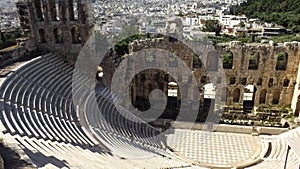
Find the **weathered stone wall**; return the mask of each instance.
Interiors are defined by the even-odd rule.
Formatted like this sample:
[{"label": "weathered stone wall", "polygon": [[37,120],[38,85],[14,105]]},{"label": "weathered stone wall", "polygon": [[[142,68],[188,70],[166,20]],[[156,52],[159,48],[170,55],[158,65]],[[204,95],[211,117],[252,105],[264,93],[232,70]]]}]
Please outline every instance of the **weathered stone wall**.
[{"label": "weathered stone wall", "polygon": [[[195,66],[193,56],[193,52],[188,46],[183,44],[179,41],[170,42],[167,38],[162,38],[158,39],[151,39],[135,41],[129,45],[130,53],[149,48],[155,48],[164,49],[171,52],[175,52],[187,65],[193,72],[198,84],[198,88],[201,94],[201,104],[203,108],[203,100],[204,84],[213,83],[216,85],[216,99],[225,99],[226,104],[238,103],[242,104],[246,85],[255,85],[254,105],[265,104],[271,104],[281,106],[291,106],[293,98],[298,98],[295,93],[297,82],[297,77],[300,57],[299,48],[300,44],[297,42],[278,44],[269,43],[265,44],[245,44],[238,42],[234,42],[219,44],[212,48],[210,45],[205,45],[201,44],[198,48],[196,43],[194,48],[199,51],[203,57],[201,61],[201,65]],[[136,96],[147,98],[151,90],[156,88],[161,89],[167,94],[168,86],[168,82],[174,81],[174,77],[170,77],[166,72],[155,70],[148,70],[138,74],[132,83],[133,89],[131,92],[133,93],[132,101],[135,102]],[[102,64],[105,73],[104,73],[106,85],[110,87],[110,80],[116,67],[120,61],[115,61],[113,55],[107,56]],[[224,56],[227,52],[231,52],[233,57],[230,66],[223,64]],[[174,72],[177,72],[178,80],[189,80],[190,77],[181,77],[181,70],[174,68]],[[136,69],[134,67],[124,68],[124,72]],[[137,63],[135,66],[146,66]],[[209,72],[214,72],[214,76],[211,76]]]},{"label": "weathered stone wall", "polygon": [[14,48],[0,51],[0,67],[3,66],[7,65],[14,62],[19,59],[23,57],[25,55],[26,51],[26,50],[25,46],[17,46]]},{"label": "weathered stone wall", "polygon": [[28,8],[28,12],[30,25],[31,35],[33,42],[38,48],[40,50],[55,52],[56,53],[70,62],[71,64],[75,62],[78,54],[86,41],[89,37],[90,31],[93,26],[93,17],[91,7],[91,0],[46,0],[32,0],[27,2]]},{"label": "weathered stone wall", "polygon": [[[237,43],[231,42],[233,43],[221,44],[215,48],[220,52],[220,59],[222,59],[222,53],[230,50],[233,54],[233,64],[232,69],[224,69],[226,76],[226,80],[228,88],[228,94],[227,103],[233,103],[232,94],[235,89],[240,89],[240,103],[242,100],[243,92],[246,85],[254,85],[257,90],[255,94],[255,105],[262,104],[275,104],[287,106],[291,106],[291,103],[293,96],[294,89],[296,84],[296,80],[298,69],[298,65],[300,57],[299,48],[299,42],[281,44],[277,45],[269,44],[247,44]],[[278,55],[282,52],[286,53],[288,57],[286,65],[286,70],[276,70],[277,61]],[[250,70],[249,67],[249,61],[251,56],[254,52],[258,53],[258,67],[254,69]],[[278,103],[276,103],[275,95],[279,95],[279,99]],[[230,78],[235,78],[235,83],[230,83]],[[266,94],[262,93],[262,91],[266,91]]]}]

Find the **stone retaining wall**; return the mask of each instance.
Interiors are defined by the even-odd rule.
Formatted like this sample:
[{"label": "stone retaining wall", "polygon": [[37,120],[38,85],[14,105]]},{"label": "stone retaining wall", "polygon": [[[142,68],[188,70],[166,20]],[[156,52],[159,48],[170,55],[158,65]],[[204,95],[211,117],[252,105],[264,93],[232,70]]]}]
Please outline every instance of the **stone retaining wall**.
[{"label": "stone retaining wall", "polygon": [[0,51],[0,67],[7,65],[14,62],[19,59],[23,57],[24,55],[25,57],[26,49],[24,46],[18,46],[13,49],[9,50],[4,50]]}]

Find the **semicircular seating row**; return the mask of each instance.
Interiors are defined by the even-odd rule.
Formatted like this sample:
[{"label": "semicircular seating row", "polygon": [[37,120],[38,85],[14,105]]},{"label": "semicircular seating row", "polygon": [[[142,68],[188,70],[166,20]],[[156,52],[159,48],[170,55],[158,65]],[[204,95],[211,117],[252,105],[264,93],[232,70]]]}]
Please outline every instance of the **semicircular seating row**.
[{"label": "semicircular seating row", "polygon": [[[253,169],[258,168],[256,169],[263,168],[270,168],[279,169],[284,168],[284,163],[285,163],[288,145],[287,139],[292,138],[290,137],[296,138],[300,138],[300,128],[297,128],[281,134],[275,137],[273,135],[271,138],[267,138],[266,136],[265,140],[266,142],[270,142],[270,150],[271,150],[268,156],[262,158],[263,161],[260,163],[251,167],[247,167]],[[291,149],[288,156],[286,168],[293,169],[293,168],[298,169],[300,166],[300,159],[297,158],[297,156],[293,150]]]},{"label": "semicircular seating row", "polygon": [[[125,155],[127,151],[129,153],[127,155],[133,154],[137,154],[136,151],[140,151],[164,154],[166,145],[166,141],[164,136],[160,135],[159,131],[143,121],[122,107],[117,108],[115,107],[113,99],[119,99],[116,95],[112,94],[110,90],[106,88],[103,88],[95,91],[99,91],[94,94],[92,92],[88,97],[85,107],[86,117],[91,127],[92,132],[97,136],[99,140],[105,140],[102,142],[107,143],[106,146],[115,151],[122,150],[122,154]],[[139,154],[142,152],[137,153]]]},{"label": "semicircular seating row", "polygon": [[[2,85],[0,92],[1,105],[1,121],[5,128],[5,132],[18,135],[32,137],[61,142],[83,145],[93,146],[99,143],[87,132],[79,125],[77,116],[71,99],[72,89],[71,87],[72,73],[73,68],[69,66],[60,59],[52,55],[49,54],[35,60],[18,69],[8,77]],[[84,75],[81,80],[85,81]]]}]

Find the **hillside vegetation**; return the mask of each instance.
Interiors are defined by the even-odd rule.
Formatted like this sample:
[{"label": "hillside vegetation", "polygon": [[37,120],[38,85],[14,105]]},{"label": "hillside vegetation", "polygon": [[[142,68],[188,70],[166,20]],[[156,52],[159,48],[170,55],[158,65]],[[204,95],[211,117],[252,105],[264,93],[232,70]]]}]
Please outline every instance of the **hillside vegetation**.
[{"label": "hillside vegetation", "polygon": [[275,23],[283,26],[287,28],[292,30],[295,33],[300,33],[300,0],[248,0],[247,2],[243,3],[239,6],[235,6],[232,10],[232,14],[238,15],[239,14],[244,14],[249,18],[258,18],[263,21],[271,23]]}]

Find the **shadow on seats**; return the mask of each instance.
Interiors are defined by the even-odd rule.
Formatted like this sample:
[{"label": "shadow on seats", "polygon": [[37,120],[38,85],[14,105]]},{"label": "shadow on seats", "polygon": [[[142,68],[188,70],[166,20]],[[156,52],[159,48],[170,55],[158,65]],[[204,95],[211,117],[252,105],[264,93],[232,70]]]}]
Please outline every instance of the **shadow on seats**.
[{"label": "shadow on seats", "polygon": [[67,164],[69,164],[64,160],[60,160],[52,156],[48,157],[43,154],[39,152],[37,152],[35,153],[30,150],[26,148],[23,149],[23,150],[29,157],[38,168],[44,167],[48,164],[51,164],[58,168],[65,168],[63,167],[69,168]]}]

